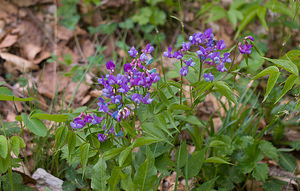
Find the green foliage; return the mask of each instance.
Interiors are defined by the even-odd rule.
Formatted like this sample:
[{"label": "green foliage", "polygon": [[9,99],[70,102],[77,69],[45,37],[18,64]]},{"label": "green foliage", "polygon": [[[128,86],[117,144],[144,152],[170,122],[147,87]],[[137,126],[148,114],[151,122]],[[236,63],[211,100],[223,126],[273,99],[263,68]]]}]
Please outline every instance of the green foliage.
[{"label": "green foliage", "polygon": [[38,136],[45,137],[47,134],[47,129],[43,122],[40,120],[36,118],[32,118],[27,116],[27,115],[23,113],[21,116],[25,126],[26,127],[32,132],[36,135]]}]

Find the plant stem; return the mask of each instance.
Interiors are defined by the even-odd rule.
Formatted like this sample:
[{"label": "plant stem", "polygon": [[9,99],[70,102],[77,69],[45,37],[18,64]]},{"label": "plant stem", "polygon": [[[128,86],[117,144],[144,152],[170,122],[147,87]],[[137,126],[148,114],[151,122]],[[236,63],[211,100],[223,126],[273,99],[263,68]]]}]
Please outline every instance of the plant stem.
[{"label": "plant stem", "polygon": [[199,73],[199,76],[198,81],[200,81],[202,77],[202,70],[203,64],[201,60],[201,57],[200,60],[200,66],[199,71],[200,69]]},{"label": "plant stem", "polygon": [[[183,90],[183,77],[181,74],[181,78],[180,82],[181,80],[181,85],[180,98],[180,104],[182,104]],[[181,62],[181,69],[183,67],[182,60],[180,60]]]}]

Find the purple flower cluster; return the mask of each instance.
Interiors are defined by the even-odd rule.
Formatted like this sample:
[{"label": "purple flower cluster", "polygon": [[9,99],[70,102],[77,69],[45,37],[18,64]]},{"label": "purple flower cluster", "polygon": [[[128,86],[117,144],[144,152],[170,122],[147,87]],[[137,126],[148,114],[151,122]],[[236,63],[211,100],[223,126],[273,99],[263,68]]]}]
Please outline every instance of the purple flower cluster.
[{"label": "purple flower cluster", "polygon": [[204,72],[203,77],[207,82],[213,81],[214,79],[214,75],[213,77],[212,73],[207,73],[209,74],[205,73]]},{"label": "purple flower cluster", "polygon": [[104,134],[100,134],[100,132],[97,136],[99,141],[101,142],[105,142],[109,134],[115,134],[115,131],[113,126],[111,126],[111,128],[107,131],[109,132],[104,132],[106,131],[105,126],[106,125],[103,126]]},{"label": "purple flower cluster", "polygon": [[251,52],[251,47],[252,49],[253,45],[249,44],[249,40],[252,41],[254,41],[254,38],[252,36],[248,36],[244,38],[244,43],[243,45],[240,41],[238,45],[239,45],[239,50],[241,54],[250,54]]},{"label": "purple flower cluster", "polygon": [[[225,68],[225,63],[231,63],[230,54],[231,53],[226,53],[222,55],[221,56],[220,51],[226,48],[226,44],[225,44],[224,40],[215,41],[213,38],[214,36],[212,29],[208,28],[203,34],[202,32],[196,33],[189,37],[189,42],[183,42],[181,50],[177,51],[172,54],[172,47],[168,47],[167,51],[163,53],[165,57],[171,58],[175,58],[179,60],[183,60],[183,61],[186,65],[181,67],[179,74],[183,76],[185,76],[189,73],[188,67],[190,66],[194,66],[195,64],[191,58],[187,61],[183,59],[183,53],[189,50],[191,47],[193,45],[199,48],[196,52],[201,61],[208,64],[209,64],[213,66],[214,64],[218,71],[223,72],[227,71],[226,66]],[[213,79],[213,75],[211,73],[209,79]]]},{"label": "purple flower cluster", "polygon": [[[128,51],[129,55],[134,58],[131,62],[124,65],[124,74],[120,74],[114,75],[111,72],[105,76],[101,76],[98,80],[99,84],[103,85],[104,88],[102,89],[103,95],[108,99],[107,103],[101,96],[99,99],[99,112],[107,113],[119,122],[121,119],[126,119],[130,114],[130,109],[123,103],[128,99],[137,104],[143,103],[144,104],[150,104],[152,100],[148,91],[152,84],[160,80],[159,74],[147,69],[144,65],[149,59],[147,55],[153,51],[154,47],[149,44],[147,44],[146,48],[142,52],[138,58],[139,52],[133,47]],[[106,65],[108,70],[113,71],[115,65],[112,61],[108,61]],[[109,107],[110,104],[114,104],[117,106],[117,110],[110,112]],[[144,92],[140,92],[141,89]]]},{"label": "purple flower cluster", "polygon": [[99,117],[94,114],[93,113],[93,118],[90,114],[86,115],[82,112],[79,116],[74,119],[70,124],[73,129],[79,129],[83,128],[86,124],[90,123],[94,125],[96,124],[100,124],[101,122],[102,120],[103,122],[104,117]]}]

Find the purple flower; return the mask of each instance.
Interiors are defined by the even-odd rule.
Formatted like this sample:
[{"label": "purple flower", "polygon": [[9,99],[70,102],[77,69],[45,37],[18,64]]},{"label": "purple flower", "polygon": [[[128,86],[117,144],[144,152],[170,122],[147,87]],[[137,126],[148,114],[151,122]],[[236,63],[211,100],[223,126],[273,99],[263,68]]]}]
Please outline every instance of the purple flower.
[{"label": "purple flower", "polygon": [[113,103],[116,104],[120,104],[122,99],[122,96],[120,95],[115,95],[117,96],[112,96],[111,98]]},{"label": "purple flower", "polygon": [[212,32],[214,31],[210,28],[209,28],[205,30],[204,34],[207,39],[212,38],[214,37],[212,36],[214,36]]},{"label": "purple flower", "polygon": [[151,104],[153,100],[154,99],[149,98],[149,93],[142,99],[142,103],[147,104]]},{"label": "purple flower", "polygon": [[193,45],[197,45],[202,44],[205,40],[205,36],[204,34],[200,32],[201,33],[194,33],[191,37],[190,35],[189,39]]},{"label": "purple flower", "polygon": [[106,141],[107,137],[106,138],[105,134],[98,134],[97,137],[98,135],[98,139],[101,143],[102,142]]},{"label": "purple flower", "polygon": [[126,119],[130,114],[130,109],[129,109],[125,107],[123,110],[123,119]]},{"label": "purple flower", "polygon": [[103,75],[100,76],[102,77],[98,79],[98,83],[104,85],[106,84],[106,82],[103,76]]},{"label": "purple flower", "polygon": [[138,104],[142,101],[143,97],[142,95],[135,93],[134,93],[131,98],[134,102]]},{"label": "purple flower", "polygon": [[112,71],[113,72],[114,72],[115,66],[115,65],[111,60],[106,63],[106,67],[107,69]]},{"label": "purple flower", "polygon": [[140,77],[137,77],[135,78],[133,83],[135,84],[133,85],[139,86],[143,86],[145,84],[143,78],[139,76]]},{"label": "purple flower", "polygon": [[249,40],[254,41],[254,38],[253,37],[249,35],[250,36],[245,37],[245,40],[251,39]]},{"label": "purple flower", "polygon": [[201,49],[196,52],[199,58],[200,58],[206,55],[206,51],[204,47],[200,46],[198,47]]},{"label": "purple flower", "polygon": [[154,49],[153,45],[152,47],[150,43],[148,43],[145,48],[144,52],[147,53],[149,53],[150,54]]},{"label": "purple flower", "polygon": [[129,90],[129,86],[128,88],[127,84],[123,84],[125,83],[121,84],[121,87],[117,90],[121,93],[127,93]]},{"label": "purple flower", "polygon": [[192,58],[191,57],[188,61],[184,60],[182,61],[188,66],[194,66],[195,65],[195,61],[194,63]]},{"label": "purple flower", "polygon": [[227,70],[223,62],[220,62],[217,66],[216,64],[216,69],[217,67],[218,71],[223,72],[227,71]]},{"label": "purple flower", "polygon": [[203,77],[207,82],[213,81],[214,80],[214,76],[210,73],[209,74],[205,73],[204,72]]},{"label": "purple flower", "polygon": [[157,73],[152,73],[151,76],[152,82],[155,83],[159,81],[160,79],[159,74]]},{"label": "purple flower", "polygon": [[80,116],[78,117],[73,120],[75,122],[70,122],[71,127],[75,129],[81,129],[82,128],[86,125],[83,119],[82,121]]},{"label": "purple flower", "polygon": [[179,72],[180,75],[182,76],[186,76],[188,73],[188,67],[182,67]]},{"label": "purple flower", "polygon": [[108,113],[109,109],[107,104],[105,103],[103,98],[99,97],[100,104],[99,102],[98,104],[99,108],[99,112],[101,112]]},{"label": "purple flower", "polygon": [[84,117],[83,121],[86,123],[91,123],[93,119],[94,118],[90,115],[88,115]]},{"label": "purple flower", "polygon": [[179,60],[183,58],[183,54],[179,51],[175,51],[177,52],[174,52],[173,57]]},{"label": "purple flower", "polygon": [[164,57],[172,58],[173,56],[171,52],[172,52],[172,47],[168,47],[168,51],[167,51],[163,53]]},{"label": "purple flower", "polygon": [[231,58],[229,58],[230,54],[231,53],[224,53],[223,58],[221,58],[222,62],[226,63],[224,62],[228,63],[231,63]]},{"label": "purple flower", "polygon": [[145,53],[143,53],[140,55],[140,59],[142,62],[146,62],[144,61],[148,60],[148,58]]},{"label": "purple flower", "polygon": [[190,49],[191,45],[191,43],[189,42],[185,43],[184,41],[182,44],[182,50],[184,51],[188,51]]},{"label": "purple flower", "polygon": [[114,119],[117,119],[118,113],[118,111],[114,111],[111,115]]},{"label": "purple flower", "polygon": [[124,72],[125,72],[129,73],[132,69],[132,66],[128,63],[127,62],[124,66]]},{"label": "purple flower", "polygon": [[97,116],[94,114],[93,113],[93,117],[94,117],[91,123],[94,125],[96,124],[100,124],[101,122],[104,118],[105,117],[101,117],[101,118]]},{"label": "purple flower", "polygon": [[226,44],[225,44],[224,40],[221,40],[217,42],[216,47],[217,50],[222,50],[226,48]]},{"label": "purple flower", "polygon": [[138,51],[132,46],[130,50],[128,52],[130,56],[134,58],[138,55]]},{"label": "purple flower", "polygon": [[251,49],[253,46],[254,45],[248,44],[246,41],[245,44],[242,45],[240,41],[238,45],[239,45],[239,50],[241,54],[250,54],[251,53]]}]

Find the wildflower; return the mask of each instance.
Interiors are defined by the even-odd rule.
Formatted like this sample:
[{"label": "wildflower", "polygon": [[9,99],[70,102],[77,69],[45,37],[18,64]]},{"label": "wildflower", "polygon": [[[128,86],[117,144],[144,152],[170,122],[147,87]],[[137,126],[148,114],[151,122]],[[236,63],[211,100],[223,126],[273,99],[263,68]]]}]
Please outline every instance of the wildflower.
[{"label": "wildflower", "polygon": [[182,76],[186,76],[188,73],[188,67],[182,67],[179,72],[180,75]]},{"label": "wildflower", "polygon": [[98,124],[102,123],[101,122],[104,118],[105,117],[101,117],[101,118],[97,116],[94,114],[93,113],[93,117],[94,117],[92,121],[91,122],[93,125]]},{"label": "wildflower", "polygon": [[173,56],[171,52],[172,52],[172,47],[168,47],[168,51],[164,52],[163,53],[164,57],[172,58]]},{"label": "wildflower", "polygon": [[240,41],[238,45],[239,45],[239,50],[241,54],[250,54],[251,52],[251,47],[252,49],[253,45],[249,44],[247,40],[254,41],[254,38],[252,36],[248,36],[244,38],[244,43],[243,45]]},{"label": "wildflower", "polygon": [[101,143],[102,142],[106,141],[107,137],[106,138],[105,134],[98,134],[97,137],[98,135],[98,139]]},{"label": "wildflower", "polygon": [[138,55],[138,51],[132,46],[130,50],[128,52],[130,56],[134,58]]},{"label": "wildflower", "polygon": [[128,72],[127,73],[131,71],[132,70],[132,66],[128,63],[127,62],[124,66],[124,72]]},{"label": "wildflower", "polygon": [[142,62],[146,62],[144,61],[148,60],[148,58],[145,53],[143,53],[140,55],[140,59]]},{"label": "wildflower", "polygon": [[226,48],[226,44],[225,44],[224,40],[221,40],[217,42],[216,47],[217,50],[222,50]]},{"label": "wildflower", "polygon": [[144,52],[150,54],[154,49],[153,45],[152,47],[150,43],[146,45]]},{"label": "wildflower", "polygon": [[139,104],[142,100],[143,96],[139,94],[135,93],[134,93],[131,98],[135,103]]},{"label": "wildflower", "polygon": [[216,64],[216,68],[219,70],[217,71],[223,72],[227,71],[227,70],[223,62],[219,63],[217,66]]},{"label": "wildflower", "polygon": [[117,96],[112,96],[111,98],[113,103],[116,104],[120,104],[122,99],[121,95],[115,95]]},{"label": "wildflower", "polygon": [[179,51],[175,51],[177,52],[174,52],[173,57],[174,58],[178,59],[179,60],[183,58],[183,54]]},{"label": "wildflower", "polygon": [[114,72],[115,66],[115,65],[111,60],[106,63],[106,67],[107,69],[112,71],[113,72]]},{"label": "wildflower", "polygon": [[188,61],[184,60],[182,61],[188,66],[194,66],[195,65],[195,61],[194,63],[192,58],[191,57]]},{"label": "wildflower", "polygon": [[149,93],[142,99],[142,103],[147,104],[151,104],[153,100],[154,99],[149,98]]},{"label": "wildflower", "polygon": [[103,98],[99,97],[100,104],[99,102],[98,104],[99,108],[99,112],[109,113],[108,112],[109,109],[107,104],[105,103]]},{"label": "wildflower", "polygon": [[189,42],[185,43],[184,41],[182,44],[182,50],[184,51],[188,51],[190,49],[191,45],[191,43]]},{"label": "wildflower", "polygon": [[91,123],[93,119],[94,118],[90,115],[88,115],[84,117],[83,121],[86,123]]},{"label": "wildflower", "polygon": [[75,122],[70,122],[71,127],[74,129],[80,129],[84,127],[85,126],[85,122],[83,120],[75,118],[74,121]]},{"label": "wildflower", "polygon": [[213,81],[214,80],[214,76],[210,73],[209,74],[205,73],[204,72],[203,77],[207,82]]}]

